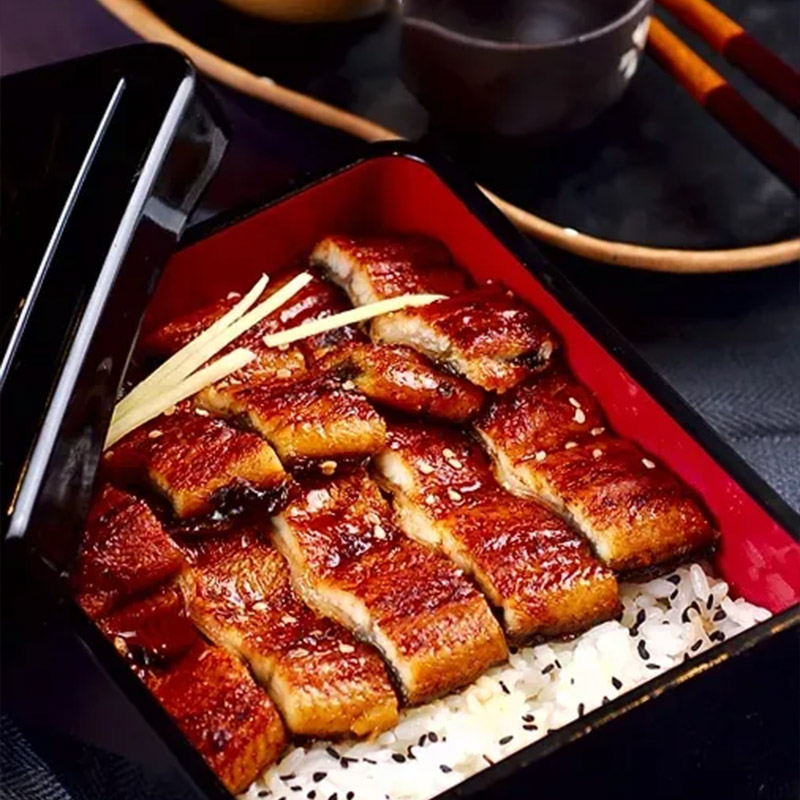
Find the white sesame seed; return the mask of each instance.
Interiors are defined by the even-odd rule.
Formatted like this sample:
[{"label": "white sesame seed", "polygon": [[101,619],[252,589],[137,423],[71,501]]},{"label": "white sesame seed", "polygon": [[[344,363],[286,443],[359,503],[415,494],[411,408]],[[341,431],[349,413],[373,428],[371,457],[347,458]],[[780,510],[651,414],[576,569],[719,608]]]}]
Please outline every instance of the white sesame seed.
[{"label": "white sesame seed", "polygon": [[462,462],[456,458],[451,458],[447,460],[449,461],[448,462],[453,468],[457,469],[461,469],[463,466]]},{"label": "white sesame seed", "polygon": [[427,475],[434,473],[434,467],[425,461],[418,461],[418,468],[421,473]]},{"label": "white sesame seed", "polygon": [[379,523],[374,526],[373,532],[374,536],[379,539],[386,539],[387,535],[385,530]]},{"label": "white sesame seed", "polygon": [[298,657],[304,657],[309,655],[309,651],[303,648],[297,648],[292,652]]},{"label": "white sesame seed", "polygon": [[594,427],[596,428],[592,428],[590,432],[592,436],[597,436],[601,434],[605,431],[605,427]]},{"label": "white sesame seed", "polygon": [[333,474],[336,470],[338,465],[336,461],[328,460],[321,463],[320,470],[323,475],[329,476]]},{"label": "white sesame seed", "polygon": [[570,449],[574,448],[578,446],[576,442],[572,441],[569,441],[565,443],[564,448],[566,449]]},{"label": "white sesame seed", "polygon": [[169,416],[173,415],[176,411],[177,410],[175,406],[173,405],[166,409],[163,413],[165,416]]},{"label": "white sesame seed", "polygon": [[426,504],[430,505],[434,505],[436,502],[436,497],[433,495],[427,495],[425,499]]},{"label": "white sesame seed", "polygon": [[580,424],[584,424],[586,420],[586,416],[582,409],[576,407],[574,414],[574,420]]},{"label": "white sesame seed", "polygon": [[276,377],[280,379],[286,379],[291,377],[291,371],[286,368],[281,368],[276,371]]},{"label": "white sesame seed", "polygon": [[351,380],[347,380],[342,384],[342,388],[348,391],[354,390],[355,386],[355,385],[353,381]]},{"label": "white sesame seed", "polygon": [[339,648],[341,652],[346,654],[355,652],[354,646],[344,643],[340,643]]},{"label": "white sesame seed", "polygon": [[576,408],[581,408],[581,404],[573,397],[571,395],[568,399],[568,400],[571,405]]},{"label": "white sesame seed", "polygon": [[451,488],[448,488],[447,492],[450,499],[455,502],[462,500],[462,495],[457,491]]},{"label": "white sesame seed", "polygon": [[241,296],[238,292],[232,291],[230,292],[229,292],[226,298],[227,299],[235,299],[240,297]]},{"label": "white sesame seed", "polygon": [[281,621],[287,624],[293,624],[297,622],[297,620],[294,616],[287,614],[286,614],[282,616]]},{"label": "white sesame seed", "polygon": [[546,455],[545,451],[541,450],[535,453],[535,459],[540,462],[546,459]]},{"label": "white sesame seed", "polygon": [[107,450],[104,454],[104,458],[107,459],[111,458],[113,455],[113,450]]},{"label": "white sesame seed", "polygon": [[209,412],[206,409],[198,407],[194,410],[196,415],[202,416],[206,417],[209,416]]},{"label": "white sesame seed", "polygon": [[288,344],[281,344],[276,348],[280,351],[286,351],[288,350],[290,345]]},{"label": "white sesame seed", "polygon": [[148,434],[148,438],[153,439],[160,438],[163,434],[162,430],[155,429],[151,430]]},{"label": "white sesame seed", "polygon": [[599,458],[602,454],[602,450],[598,448],[597,448],[592,451],[593,458]]},{"label": "white sesame seed", "polygon": [[268,608],[268,604],[264,601],[260,601],[253,604],[252,608],[256,611],[263,611]]},{"label": "white sesame seed", "polygon": [[454,458],[456,454],[450,449],[448,448],[444,448],[442,452],[445,458],[448,459]]},{"label": "white sesame seed", "polygon": [[654,469],[656,465],[655,464],[654,462],[646,458],[642,458],[642,462],[645,467],[649,469]]}]

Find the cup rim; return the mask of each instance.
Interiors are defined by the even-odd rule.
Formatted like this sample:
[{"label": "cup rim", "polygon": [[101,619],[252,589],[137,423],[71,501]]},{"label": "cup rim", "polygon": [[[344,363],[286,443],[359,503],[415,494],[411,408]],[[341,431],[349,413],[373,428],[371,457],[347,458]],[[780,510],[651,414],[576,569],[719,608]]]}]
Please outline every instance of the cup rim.
[{"label": "cup rim", "polygon": [[[427,19],[409,16],[403,9],[402,24],[424,29],[441,34],[444,37],[476,48],[489,50],[533,52],[582,44],[599,38],[623,26],[637,16],[649,6],[652,6],[653,0],[636,0],[628,10],[605,25],[582,34],[563,39],[556,39],[551,42],[527,43],[516,41],[506,41],[468,35]],[[406,4],[400,0],[401,8]]]}]

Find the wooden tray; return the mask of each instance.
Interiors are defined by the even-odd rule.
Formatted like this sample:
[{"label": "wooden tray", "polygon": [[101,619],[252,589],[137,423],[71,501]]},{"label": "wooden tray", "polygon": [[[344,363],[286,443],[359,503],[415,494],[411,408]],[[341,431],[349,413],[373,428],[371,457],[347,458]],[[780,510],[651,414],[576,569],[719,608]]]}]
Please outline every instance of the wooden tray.
[{"label": "wooden tray", "polygon": [[[693,103],[665,73],[647,59],[624,99],[585,130],[555,138],[513,141],[466,135],[437,128],[404,87],[399,75],[399,23],[394,14],[335,26],[283,26],[247,17],[213,0],[98,0],[110,11],[143,38],[180,47],[207,75],[242,92],[369,141],[404,138],[432,140],[461,164],[517,227],[536,238],[591,260],[665,272],[700,273],[755,269],[800,259],[796,197]],[[737,85],[772,121],[792,133],[793,118],[743,81]],[[726,9],[759,33],[756,22],[744,18],[747,3],[729,0]],[[737,74],[692,39],[698,51],[737,82]],[[771,11],[770,32],[782,28],[778,11]],[[791,57],[791,40],[784,43]]]}]

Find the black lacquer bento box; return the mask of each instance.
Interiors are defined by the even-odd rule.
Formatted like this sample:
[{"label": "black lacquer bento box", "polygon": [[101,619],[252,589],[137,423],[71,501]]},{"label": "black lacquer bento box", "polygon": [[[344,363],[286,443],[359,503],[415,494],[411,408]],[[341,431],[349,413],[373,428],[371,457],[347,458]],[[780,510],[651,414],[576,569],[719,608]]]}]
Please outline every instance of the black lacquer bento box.
[{"label": "black lacquer bento box", "polygon": [[[48,145],[72,155],[72,180],[38,163],[15,162],[13,210],[34,204],[38,213],[3,217],[4,280],[15,263],[14,301],[4,306],[2,393],[3,567],[3,702],[26,729],[58,729],[145,764],[163,779],[171,796],[229,797],[224,788],[122,659],[72,600],[64,576],[75,555],[110,414],[138,334],[228,293],[304,255],[326,233],[387,230],[425,234],[440,239],[475,278],[499,278],[541,312],[559,333],[572,371],[597,395],[615,429],[653,453],[698,492],[720,527],[722,538],[712,564],[737,594],[772,611],[772,618],[649,681],[447,791],[446,797],[616,796],[647,797],[753,796],[759,785],[788,788],[797,771],[800,586],[799,518],[648,367],[577,291],[448,162],[405,144],[386,144],[366,150],[363,157],[280,198],[220,217],[194,228],[167,262],[182,233],[187,216],[224,149],[225,137],[189,66],[171,51],[146,46],[84,60],[60,72],[39,71],[16,80],[20,95],[55,85],[68,97],[70,84],[94,87],[79,118],[85,123],[72,142],[44,110],[35,131],[50,123]],[[11,169],[3,153],[3,178]]]}]

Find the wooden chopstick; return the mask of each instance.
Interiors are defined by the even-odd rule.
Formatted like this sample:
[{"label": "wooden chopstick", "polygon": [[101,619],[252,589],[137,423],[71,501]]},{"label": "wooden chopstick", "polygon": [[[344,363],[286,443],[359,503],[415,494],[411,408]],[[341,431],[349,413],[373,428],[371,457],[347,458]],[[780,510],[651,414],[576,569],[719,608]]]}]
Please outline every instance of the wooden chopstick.
[{"label": "wooden chopstick", "polygon": [[800,116],[800,73],[782,60],[758,41],[736,22],[706,0],[657,0],[660,4],[681,22],[697,33],[717,51],[724,55],[726,59],[737,66],[794,114]]},{"label": "wooden chopstick", "polygon": [[657,18],[652,17],[648,42],[652,55],[693,97],[700,104],[772,171],[796,192],[800,192],[800,150],[758,112],[726,81],[724,77],[703,60]]}]

